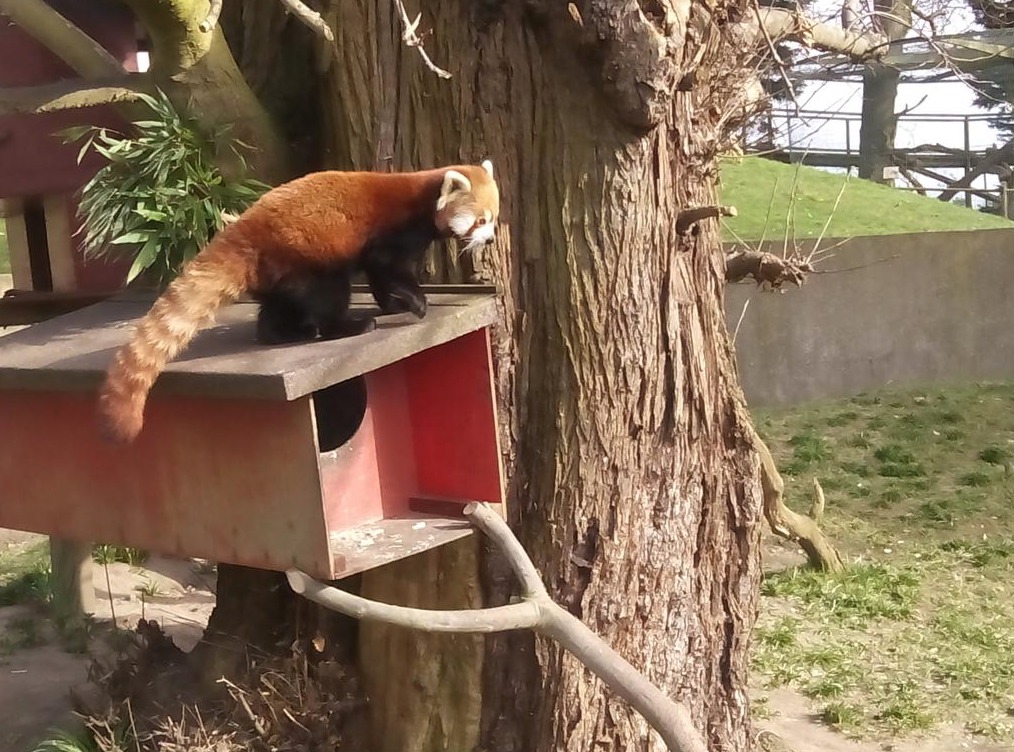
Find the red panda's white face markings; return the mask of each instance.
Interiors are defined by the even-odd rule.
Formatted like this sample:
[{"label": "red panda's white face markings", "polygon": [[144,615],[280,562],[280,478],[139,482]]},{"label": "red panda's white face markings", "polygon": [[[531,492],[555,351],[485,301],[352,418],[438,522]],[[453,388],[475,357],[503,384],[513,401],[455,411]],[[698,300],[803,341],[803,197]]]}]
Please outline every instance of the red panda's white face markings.
[{"label": "red panda's white face markings", "polygon": [[492,164],[487,160],[481,164],[482,169],[470,168],[471,179],[460,171],[452,169],[446,171],[436,208],[438,226],[445,226],[450,234],[466,243],[465,251],[472,250],[493,240],[499,208],[499,195],[497,186],[492,176]]}]

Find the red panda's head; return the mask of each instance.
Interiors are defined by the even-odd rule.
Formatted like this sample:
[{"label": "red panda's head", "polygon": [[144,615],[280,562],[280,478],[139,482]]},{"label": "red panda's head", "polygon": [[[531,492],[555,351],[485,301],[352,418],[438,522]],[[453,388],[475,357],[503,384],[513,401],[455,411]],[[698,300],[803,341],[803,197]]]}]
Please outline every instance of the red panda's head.
[{"label": "red panda's head", "polygon": [[436,208],[436,223],[439,230],[445,235],[454,237],[466,243],[465,250],[469,251],[492,241],[499,212],[499,191],[493,176],[492,163],[487,159],[479,166],[466,166],[450,168],[445,171]]}]

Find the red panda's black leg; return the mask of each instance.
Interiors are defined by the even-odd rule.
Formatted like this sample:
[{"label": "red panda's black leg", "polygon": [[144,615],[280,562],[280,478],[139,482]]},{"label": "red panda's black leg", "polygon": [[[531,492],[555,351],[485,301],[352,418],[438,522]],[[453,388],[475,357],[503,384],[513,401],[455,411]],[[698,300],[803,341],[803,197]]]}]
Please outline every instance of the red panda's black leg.
[{"label": "red panda's black leg", "polygon": [[373,296],[383,313],[390,314],[409,311],[419,318],[423,318],[426,314],[428,306],[426,297],[413,272],[405,269],[398,269],[387,266],[366,266],[366,274]]},{"label": "red panda's black leg", "polygon": [[271,345],[311,341],[318,335],[315,326],[309,321],[306,308],[290,296],[278,293],[271,293],[261,296],[257,319],[257,340],[262,344]]},{"label": "red panda's black leg", "polygon": [[353,316],[349,311],[351,292],[351,283],[347,270],[331,270],[316,278],[306,298],[306,305],[322,339],[334,339],[354,336],[371,331],[376,328],[376,321],[374,317],[366,315]]}]

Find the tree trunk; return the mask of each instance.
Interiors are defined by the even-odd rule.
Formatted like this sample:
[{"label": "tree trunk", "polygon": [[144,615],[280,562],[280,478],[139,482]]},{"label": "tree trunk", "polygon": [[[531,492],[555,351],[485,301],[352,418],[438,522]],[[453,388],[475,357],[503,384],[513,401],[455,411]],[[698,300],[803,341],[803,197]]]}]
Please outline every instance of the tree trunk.
[{"label": "tree trunk", "polygon": [[[900,74],[898,70],[886,67],[874,62],[864,70],[863,103],[861,120],[859,177],[881,183],[891,182],[884,174],[885,168],[894,164],[891,153],[895,144],[897,117],[894,112]],[[876,30],[889,40],[904,38],[911,26],[912,10],[912,0],[873,0],[877,14],[873,19]]]},{"label": "tree trunk", "polygon": [[880,183],[892,182],[885,177],[885,168],[894,164],[892,156],[895,140],[897,120],[894,110],[900,74],[897,70],[874,64],[867,67],[863,75],[863,102],[860,133],[860,148],[859,177]]},{"label": "tree trunk", "polygon": [[[287,161],[286,147],[269,115],[244,78],[218,25],[206,32],[200,28],[208,13],[208,3],[194,0],[124,0],[135,12],[151,38],[152,52],[151,77],[181,112],[189,112],[211,133],[222,136],[232,142],[237,140],[254,147],[242,156],[261,180],[276,183],[293,176]],[[228,150],[222,149],[221,168],[228,174],[239,174],[244,167],[228,157]]]},{"label": "tree trunk", "polygon": [[[437,2],[423,8],[426,51],[455,77],[442,81],[424,67],[417,50],[400,45],[398,20],[388,3],[344,2],[335,26],[339,59],[329,68],[334,167],[404,169],[492,158],[503,196],[499,241],[474,264],[503,289],[496,364],[511,521],[555,596],[661,687],[685,701],[716,750],[748,750],[747,648],[760,574],[757,548],[761,508],[756,459],[734,406],[741,399],[722,307],[724,272],[716,221],[707,220],[682,237],[675,231],[679,208],[714,203],[715,149],[730,124],[721,121],[744,54],[728,47],[720,33],[689,33],[672,8],[648,19],[634,3],[528,4]],[[569,749],[662,749],[639,716],[602,690],[579,663],[551,644],[524,634],[487,638],[485,654],[470,664],[453,640],[388,630],[383,640],[371,638],[372,625],[363,624],[360,663],[394,687],[385,693],[379,750],[454,750],[473,736],[459,727],[478,720],[479,747],[500,752]],[[398,580],[414,580],[401,594],[403,605],[460,607],[472,600],[476,578],[467,553],[442,550],[365,576],[362,594],[384,598]],[[487,606],[505,602],[513,585],[500,563],[486,556],[483,562]],[[466,278],[471,271],[439,255],[433,273],[444,280]],[[400,641],[409,641],[419,656],[407,677]],[[668,98],[693,67],[698,87]],[[471,690],[481,669],[483,690],[478,718]],[[690,17],[706,26],[704,6],[691,3]]]}]

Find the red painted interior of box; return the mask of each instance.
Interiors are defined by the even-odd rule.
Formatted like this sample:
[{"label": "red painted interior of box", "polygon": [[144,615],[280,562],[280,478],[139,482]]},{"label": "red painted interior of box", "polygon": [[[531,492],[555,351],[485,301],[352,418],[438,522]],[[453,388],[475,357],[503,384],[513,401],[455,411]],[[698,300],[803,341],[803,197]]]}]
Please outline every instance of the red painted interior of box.
[{"label": "red painted interior of box", "polygon": [[487,329],[481,329],[366,375],[367,405],[360,429],[347,444],[321,458],[326,518],[330,532],[385,518],[410,516],[409,499],[421,496],[502,503],[503,492]]}]

